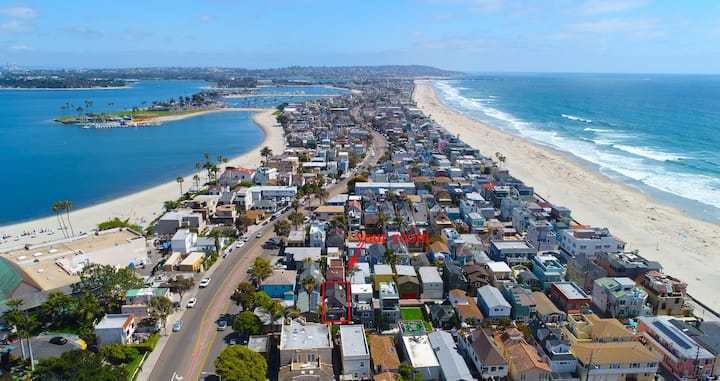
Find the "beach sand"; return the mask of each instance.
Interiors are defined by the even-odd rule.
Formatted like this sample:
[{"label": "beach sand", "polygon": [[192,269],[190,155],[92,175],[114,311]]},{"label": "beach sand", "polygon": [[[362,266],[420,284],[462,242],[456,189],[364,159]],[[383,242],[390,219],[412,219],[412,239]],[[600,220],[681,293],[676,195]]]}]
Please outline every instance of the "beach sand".
[{"label": "beach sand", "polygon": [[[684,211],[658,203],[636,190],[612,181],[595,170],[559,152],[527,141],[484,124],[454,111],[442,103],[437,97],[431,81],[417,81],[413,98],[424,112],[451,133],[458,134],[463,141],[480,150],[483,155],[493,157],[499,152],[506,156],[505,166],[511,174],[534,188],[535,192],[552,203],[571,208],[573,217],[582,224],[609,228],[612,234],[627,242],[626,250],[639,250],[640,256],[661,262],[665,272],[688,283],[688,293],[716,311],[720,311],[720,277],[718,273],[720,257],[716,252],[720,244],[720,226],[689,217]],[[697,305],[696,313],[702,317],[703,308]]]},{"label": "beach sand", "polygon": [[[163,202],[169,200],[176,200],[180,195],[180,186],[175,180],[135,193],[99,204],[71,211],[70,217],[76,235],[81,231],[88,232],[96,228],[98,224],[116,217],[123,219],[129,219],[131,223],[145,226],[163,213]],[[261,162],[260,149],[265,146],[270,147],[274,153],[281,153],[284,149],[284,140],[281,127],[277,124],[276,119],[272,114],[276,109],[236,109],[232,108],[213,110],[176,116],[162,117],[153,120],[164,122],[182,119],[215,112],[258,111],[253,117],[253,121],[264,131],[265,137],[261,144],[243,155],[233,158],[228,162],[228,166],[255,168]],[[13,236],[4,243],[0,244],[0,251],[13,247],[59,239],[63,237],[62,232],[58,230],[59,223],[48,207],[49,216],[38,219],[0,227],[0,234],[6,233]],[[54,229],[55,233],[51,235],[38,233],[37,237],[24,236],[17,242],[13,238],[24,230],[40,230],[41,228]],[[192,179],[195,173],[190,173],[184,176],[183,190],[188,190],[192,185]],[[201,178],[205,178],[204,170],[198,173]]]}]

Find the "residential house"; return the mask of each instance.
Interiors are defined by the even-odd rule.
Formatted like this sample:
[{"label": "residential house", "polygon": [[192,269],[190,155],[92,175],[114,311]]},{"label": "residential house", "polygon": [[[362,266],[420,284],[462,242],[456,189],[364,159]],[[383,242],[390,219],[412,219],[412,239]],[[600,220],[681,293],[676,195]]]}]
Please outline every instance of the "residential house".
[{"label": "residential house", "polygon": [[373,289],[371,284],[367,283],[353,283],[350,285],[351,289],[351,313],[353,321],[361,323],[367,328],[375,327],[375,313],[373,301]]},{"label": "residential house", "polygon": [[537,348],[543,359],[550,367],[552,371],[552,380],[573,380],[577,381],[579,378],[576,372],[577,368],[577,362],[571,350],[571,343],[567,340],[563,338],[562,330],[556,327],[551,327],[541,320],[537,319],[533,319],[530,324],[532,335]]},{"label": "residential house", "polygon": [[607,277],[595,280],[592,295],[592,304],[595,311],[602,315],[617,318],[633,318],[639,316],[650,315],[652,312],[650,307],[646,306],[647,293],[642,287],[637,287],[634,280],[626,277],[614,278]]},{"label": "residential house", "polygon": [[435,331],[428,334],[428,338],[440,365],[440,380],[471,381],[475,380],[465,362],[463,358],[458,351],[454,340],[451,334],[445,331]]},{"label": "residential house", "polygon": [[637,250],[633,252],[605,252],[597,254],[594,261],[606,271],[608,277],[627,277],[635,279],[650,271],[662,271],[662,267],[660,263],[656,261],[650,261],[637,254]]},{"label": "residential house", "polygon": [[544,290],[549,290],[551,283],[563,281],[565,277],[565,268],[554,256],[548,255],[538,255],[532,258],[532,271],[538,278],[542,282]]},{"label": "residential house", "polygon": [[374,283],[376,289],[379,289],[380,283],[385,282],[394,282],[394,273],[390,265],[380,264],[374,265]]},{"label": "residential house", "polygon": [[443,299],[444,292],[443,291],[443,282],[437,267],[433,266],[424,266],[418,268],[418,273],[420,278],[422,291],[421,295],[421,299],[435,299],[439,300]]},{"label": "residential house", "polygon": [[526,263],[531,261],[532,257],[536,255],[537,250],[529,245],[524,241],[490,241],[490,249],[489,256],[492,260],[505,262],[511,266]]},{"label": "residential house", "polygon": [[380,306],[380,315],[382,324],[384,329],[395,326],[401,317],[401,312],[399,302],[399,294],[396,286],[394,282],[381,282],[378,287],[378,291]]},{"label": "residential house", "polygon": [[469,282],[469,291],[470,295],[476,296],[476,292],[478,288],[482,287],[491,283],[492,275],[489,269],[484,266],[473,263],[469,263],[464,266],[464,269],[467,275]]},{"label": "residential house", "polygon": [[606,343],[576,343],[570,347],[578,362],[577,371],[581,381],[604,381],[608,380],[629,381],[654,381],[656,372],[658,368],[658,360],[656,355],[637,342],[610,342]]},{"label": "residential house", "polygon": [[263,281],[260,287],[261,291],[263,291],[272,298],[276,298],[293,301],[295,292],[297,272],[296,270],[282,270],[274,269],[271,275]]},{"label": "residential house", "polygon": [[480,310],[485,318],[496,320],[497,319],[506,318],[510,318],[511,314],[511,306],[504,298],[500,290],[495,287],[490,285],[486,285],[477,290],[477,303]]},{"label": "residential house", "polygon": [[476,326],[480,324],[484,318],[484,317],[480,309],[475,302],[474,298],[468,296],[465,291],[457,289],[449,290],[448,298],[456,313],[459,322],[463,325],[472,325]]},{"label": "residential house", "polygon": [[165,213],[156,223],[153,227],[153,232],[161,236],[164,235],[173,235],[179,230],[177,229],[190,228],[197,229],[198,231],[204,229],[205,225],[205,220],[202,215],[203,214],[193,212],[188,210],[179,210],[177,211]]},{"label": "residential house", "polygon": [[278,379],[282,381],[299,379],[313,372],[312,380],[325,381],[334,380],[332,354],[333,342],[331,337],[329,324],[321,324],[305,322],[302,318],[285,321],[281,328],[279,351],[279,369]]},{"label": "residential house", "polygon": [[131,305],[134,304],[150,304],[151,299],[155,298],[170,297],[170,292],[169,288],[151,287],[145,287],[147,288],[134,289],[130,289],[126,291],[124,296],[125,304]]},{"label": "residential house", "polygon": [[582,289],[572,282],[557,282],[552,284],[551,283],[550,296],[551,300],[562,310],[569,313],[573,313],[590,306],[590,298]]},{"label": "residential house", "polygon": [[504,262],[495,262],[491,261],[484,264],[485,268],[490,272],[490,282],[493,286],[498,287],[502,285],[510,282],[514,282],[512,275],[512,270],[508,264]]},{"label": "residential house", "polygon": [[585,291],[591,291],[595,280],[607,276],[607,271],[590,259],[584,252],[575,256],[568,262],[566,269],[566,279],[577,284]]},{"label": "residential house", "polygon": [[567,323],[563,327],[563,336],[572,343],[584,343],[597,342],[601,343],[614,342],[631,342],[635,340],[633,333],[628,329],[618,320],[614,318],[601,318],[594,314],[570,314],[567,319]]},{"label": "residential house", "polygon": [[413,266],[403,265],[396,265],[395,268],[397,275],[397,285],[401,300],[402,299],[417,299],[420,295],[420,282]]},{"label": "residential house", "polygon": [[688,316],[692,314],[693,307],[688,303],[686,292],[687,284],[671,276],[655,271],[650,271],[638,278],[638,282],[647,292],[648,297],[647,301],[652,308],[655,315]]},{"label": "residential house", "polygon": [[431,380],[440,381],[440,365],[436,357],[432,346],[426,333],[422,322],[418,321],[410,321],[408,322],[400,322],[399,326],[399,347],[403,356],[413,368],[415,373],[421,374],[423,380]]},{"label": "residential house", "polygon": [[536,303],[532,296],[532,291],[526,288],[521,287],[518,285],[507,285],[501,288],[504,298],[511,304],[511,319],[517,321],[521,321],[526,324],[535,316],[536,310]]},{"label": "residential house", "polygon": [[641,342],[645,344],[649,350],[659,358],[661,366],[668,372],[678,378],[702,378],[712,376],[716,356],[683,332],[680,328],[670,322],[671,318],[667,316],[650,316],[638,318],[637,331],[640,335]]},{"label": "residential house", "polygon": [[456,263],[449,261],[445,261],[443,264],[443,268],[442,277],[444,284],[444,292],[454,289],[459,289],[464,291],[468,290],[469,283],[463,268]]},{"label": "residential house", "polygon": [[127,344],[132,342],[133,335],[136,329],[136,325],[134,317],[132,314],[107,314],[98,322],[94,325],[94,332],[98,339],[99,345],[120,344]]},{"label": "residential house", "polygon": [[344,215],[346,209],[342,206],[323,205],[314,210],[314,217],[321,221],[330,221],[333,217],[337,216]]},{"label": "residential house", "polygon": [[350,290],[346,283],[327,282],[323,285],[325,286],[323,303],[325,319],[333,321],[337,320],[341,321],[350,319],[349,311],[350,303]]},{"label": "residential house", "polygon": [[527,343],[518,329],[510,328],[496,338],[501,342],[503,356],[508,363],[509,369],[508,374],[512,380],[533,381],[546,381],[551,380],[551,368],[541,357],[533,346]]},{"label": "residential house", "polygon": [[326,236],[324,224],[312,223],[311,222],[308,236],[309,238],[309,247],[313,247],[324,248],[325,246],[325,240]]},{"label": "residential house", "polygon": [[546,220],[542,219],[543,220],[530,220],[528,223],[526,237],[526,242],[535,249],[540,252],[544,251],[557,250],[559,247],[556,234],[552,224]]},{"label": "residential house", "polygon": [[437,241],[430,244],[429,253],[430,259],[431,261],[440,260],[445,260],[451,257],[451,253],[450,250],[446,244],[440,241]]},{"label": "residential house", "polygon": [[714,377],[720,376],[720,322],[714,321],[703,321],[690,324],[678,319],[670,319],[669,322],[684,332],[687,336],[691,337],[694,341],[702,346],[715,356],[714,368],[711,375]]},{"label": "residential house", "polygon": [[560,238],[560,248],[571,255],[576,256],[583,254],[589,258],[594,258],[606,252],[622,252],[625,247],[625,242],[613,236],[607,228],[584,227],[574,229],[563,229]]},{"label": "residential house", "polygon": [[179,229],[173,236],[171,240],[171,246],[173,252],[177,252],[181,254],[188,254],[194,247],[197,240],[197,233],[192,232],[188,229]]},{"label": "residential house", "polygon": [[495,341],[490,332],[483,329],[477,328],[459,337],[458,344],[465,354],[466,359],[473,365],[483,380],[496,380],[505,378],[508,374],[508,364],[502,355],[501,349]]},{"label": "residential house", "polygon": [[357,325],[342,325],[339,332],[341,345],[340,352],[342,367],[343,380],[362,380],[370,378],[370,354],[363,326]]},{"label": "residential house", "polygon": [[342,258],[327,258],[327,265],[325,277],[325,280],[330,281],[345,281],[345,272],[344,274],[345,266]]},{"label": "residential house", "polygon": [[536,317],[540,320],[546,323],[561,323],[565,321],[567,317],[566,313],[558,308],[548,297],[548,296],[541,292],[533,292],[532,295],[536,305]]},{"label": "residential house", "polygon": [[368,339],[370,346],[370,350],[373,374],[384,374],[388,372],[397,374],[399,371],[400,361],[394,345],[392,337],[388,336],[373,335],[369,335]]},{"label": "residential house", "polygon": [[446,329],[452,329],[454,326],[454,321],[457,321],[456,315],[452,306],[448,304],[433,304],[429,306],[430,320],[433,326],[437,328]]}]

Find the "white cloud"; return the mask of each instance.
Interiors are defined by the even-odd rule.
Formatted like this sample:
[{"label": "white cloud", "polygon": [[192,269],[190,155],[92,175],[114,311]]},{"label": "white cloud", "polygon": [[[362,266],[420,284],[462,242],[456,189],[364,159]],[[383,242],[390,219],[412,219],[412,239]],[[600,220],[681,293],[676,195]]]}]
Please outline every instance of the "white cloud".
[{"label": "white cloud", "polygon": [[28,20],[37,17],[37,13],[33,8],[18,6],[13,7],[0,7],[0,14],[8,16],[19,19],[23,19]]},{"label": "white cloud", "polygon": [[74,27],[63,27],[59,28],[59,30],[68,34],[72,35],[76,37],[87,39],[99,39],[103,37],[103,34],[99,31],[80,26],[76,26]]},{"label": "white cloud", "polygon": [[20,44],[16,44],[9,47],[10,50],[19,51],[30,51],[34,49],[29,46]]},{"label": "white cloud", "polygon": [[199,16],[200,21],[205,22],[210,22],[214,20],[214,16],[206,14],[203,14]]},{"label": "white cloud", "polygon": [[650,1],[648,0],[590,0],[581,5],[576,9],[570,11],[570,13],[590,16],[595,15],[601,15],[605,14],[623,12],[646,7],[650,5]]},{"label": "white cloud", "polygon": [[24,32],[32,30],[32,27],[29,25],[19,21],[14,20],[3,23],[0,23],[0,32]]}]

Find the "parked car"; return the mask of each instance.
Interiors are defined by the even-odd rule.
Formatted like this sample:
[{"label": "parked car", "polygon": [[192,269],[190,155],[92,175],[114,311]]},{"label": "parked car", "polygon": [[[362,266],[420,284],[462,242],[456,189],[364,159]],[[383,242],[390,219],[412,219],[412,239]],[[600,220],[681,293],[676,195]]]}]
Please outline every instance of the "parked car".
[{"label": "parked car", "polygon": [[243,239],[243,241],[247,242],[250,241],[251,237],[249,236],[245,236]]},{"label": "parked car", "polygon": [[245,242],[243,241],[237,241],[236,246],[236,248],[240,248],[243,247]]},{"label": "parked car", "polygon": [[188,307],[186,308],[193,308],[197,302],[197,298],[193,297],[194,298],[189,299],[186,306]]},{"label": "parked car", "polygon": [[67,343],[67,338],[61,336],[57,336],[52,338],[49,340],[49,343],[57,345],[63,345]]},{"label": "parked car", "polygon": [[227,321],[225,320],[220,320],[218,323],[217,331],[224,331],[227,327]]},{"label": "parked car", "polygon": [[174,325],[172,329],[173,332],[177,332],[181,330],[183,325],[183,321],[182,320],[178,320]]},{"label": "parked car", "polygon": [[200,281],[199,286],[200,288],[204,288],[208,286],[211,280],[211,278],[209,277],[205,277]]},{"label": "parked car", "polygon": [[263,234],[263,232],[262,231],[258,231],[255,236],[257,238],[261,238]]}]

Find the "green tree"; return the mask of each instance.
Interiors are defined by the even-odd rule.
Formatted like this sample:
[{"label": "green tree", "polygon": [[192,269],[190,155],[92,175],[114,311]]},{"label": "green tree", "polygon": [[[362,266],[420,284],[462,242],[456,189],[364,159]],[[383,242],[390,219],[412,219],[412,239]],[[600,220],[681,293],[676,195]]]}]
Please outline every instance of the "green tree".
[{"label": "green tree", "polygon": [[128,363],[132,361],[139,356],[139,352],[136,348],[114,343],[100,347],[100,353],[103,358],[110,363],[114,365],[119,365]]},{"label": "green tree", "polygon": [[164,209],[167,211],[173,210],[179,207],[180,203],[177,201],[171,200],[167,200],[169,201],[165,201],[163,205]]},{"label": "green tree", "polygon": [[407,362],[404,361],[400,363],[399,370],[400,375],[404,378],[408,380],[412,379],[414,371],[414,369],[412,365]]},{"label": "green tree", "polygon": [[259,257],[253,262],[253,267],[250,274],[250,278],[260,283],[272,274],[272,268],[269,261]]},{"label": "green tree", "polygon": [[150,305],[151,309],[150,314],[151,317],[160,321],[163,329],[167,328],[166,327],[166,322],[168,317],[171,313],[173,309],[173,302],[169,298],[165,297],[153,297],[150,301]]},{"label": "green tree", "polygon": [[264,166],[267,166],[268,158],[272,156],[272,149],[271,149],[267,146],[265,146],[261,149],[260,154],[264,159]]},{"label": "green tree", "polygon": [[249,311],[245,311],[238,314],[234,321],[232,326],[235,331],[245,334],[250,335],[257,335],[261,333],[262,329],[262,324],[258,316]]},{"label": "green tree", "polygon": [[58,220],[58,222],[63,234],[63,236],[67,238],[67,233],[65,229],[65,225],[64,220],[61,214],[62,208],[63,210],[62,201],[57,201],[55,202],[54,202],[51,208],[54,213],[55,213]]},{"label": "green tree", "polygon": [[115,366],[105,363],[103,356],[94,352],[75,349],[61,353],[63,354],[59,358],[53,357],[40,360],[32,376],[32,380],[47,381],[92,381],[96,380],[111,381],[126,381],[128,378],[127,370],[121,366]]},{"label": "green tree", "polygon": [[64,200],[66,201],[62,201],[62,209],[65,211],[69,228],[70,226],[72,236],[74,236],[74,230],[70,217],[70,212],[73,208],[73,205],[71,201]]},{"label": "green tree", "polygon": [[355,186],[357,182],[368,182],[368,178],[363,176],[356,176],[349,180],[347,184],[347,188],[349,193],[354,193],[355,191]]},{"label": "green tree", "polygon": [[288,214],[288,219],[293,225],[294,229],[297,229],[298,225],[299,225],[303,222],[304,218],[304,214],[301,212],[295,211],[293,211]]},{"label": "green tree", "polygon": [[301,284],[306,292],[309,294],[314,290],[317,285],[317,280],[313,277],[308,275],[301,280]]},{"label": "green tree", "polygon": [[199,187],[200,177],[198,174],[194,174],[193,177],[193,181],[195,185],[195,192],[197,192],[199,191]]},{"label": "green tree", "polygon": [[233,295],[233,299],[241,305],[242,305],[243,309],[252,311],[256,307],[255,300],[255,296],[256,288],[250,284],[246,282],[240,282],[237,287]]},{"label": "green tree", "polygon": [[286,240],[290,233],[291,229],[291,225],[289,221],[285,220],[280,220],[275,223],[273,229],[275,234],[280,238],[282,246],[285,244]]},{"label": "green tree", "polygon": [[42,320],[53,324],[58,322],[61,315],[67,313],[69,308],[73,302],[73,298],[61,291],[53,291],[48,294],[47,299],[44,303],[39,306],[39,315]]},{"label": "green tree", "polygon": [[74,292],[89,292],[97,296],[107,312],[113,307],[119,307],[120,300],[118,294],[129,289],[139,288],[143,287],[144,283],[142,279],[136,276],[134,270],[127,267],[120,268],[118,269],[111,265],[104,265],[93,263],[84,267],[79,275],[80,281],[72,286]]},{"label": "green tree", "polygon": [[324,188],[322,186],[318,186],[314,191],[313,194],[317,197],[322,205],[329,195],[328,191]]},{"label": "green tree", "polygon": [[268,368],[267,363],[264,357],[258,353],[240,345],[234,345],[224,349],[215,360],[215,368],[218,375],[225,381],[265,381]]},{"label": "green tree", "polygon": [[194,279],[191,277],[186,277],[176,276],[168,281],[168,283],[171,292],[176,293],[180,296],[180,301],[182,301],[183,296],[186,291],[190,289],[194,286]]},{"label": "green tree", "polygon": [[179,175],[176,179],[176,182],[179,184],[180,188],[180,196],[182,199],[183,195],[183,189],[182,185],[184,181],[184,177],[180,176]]}]

